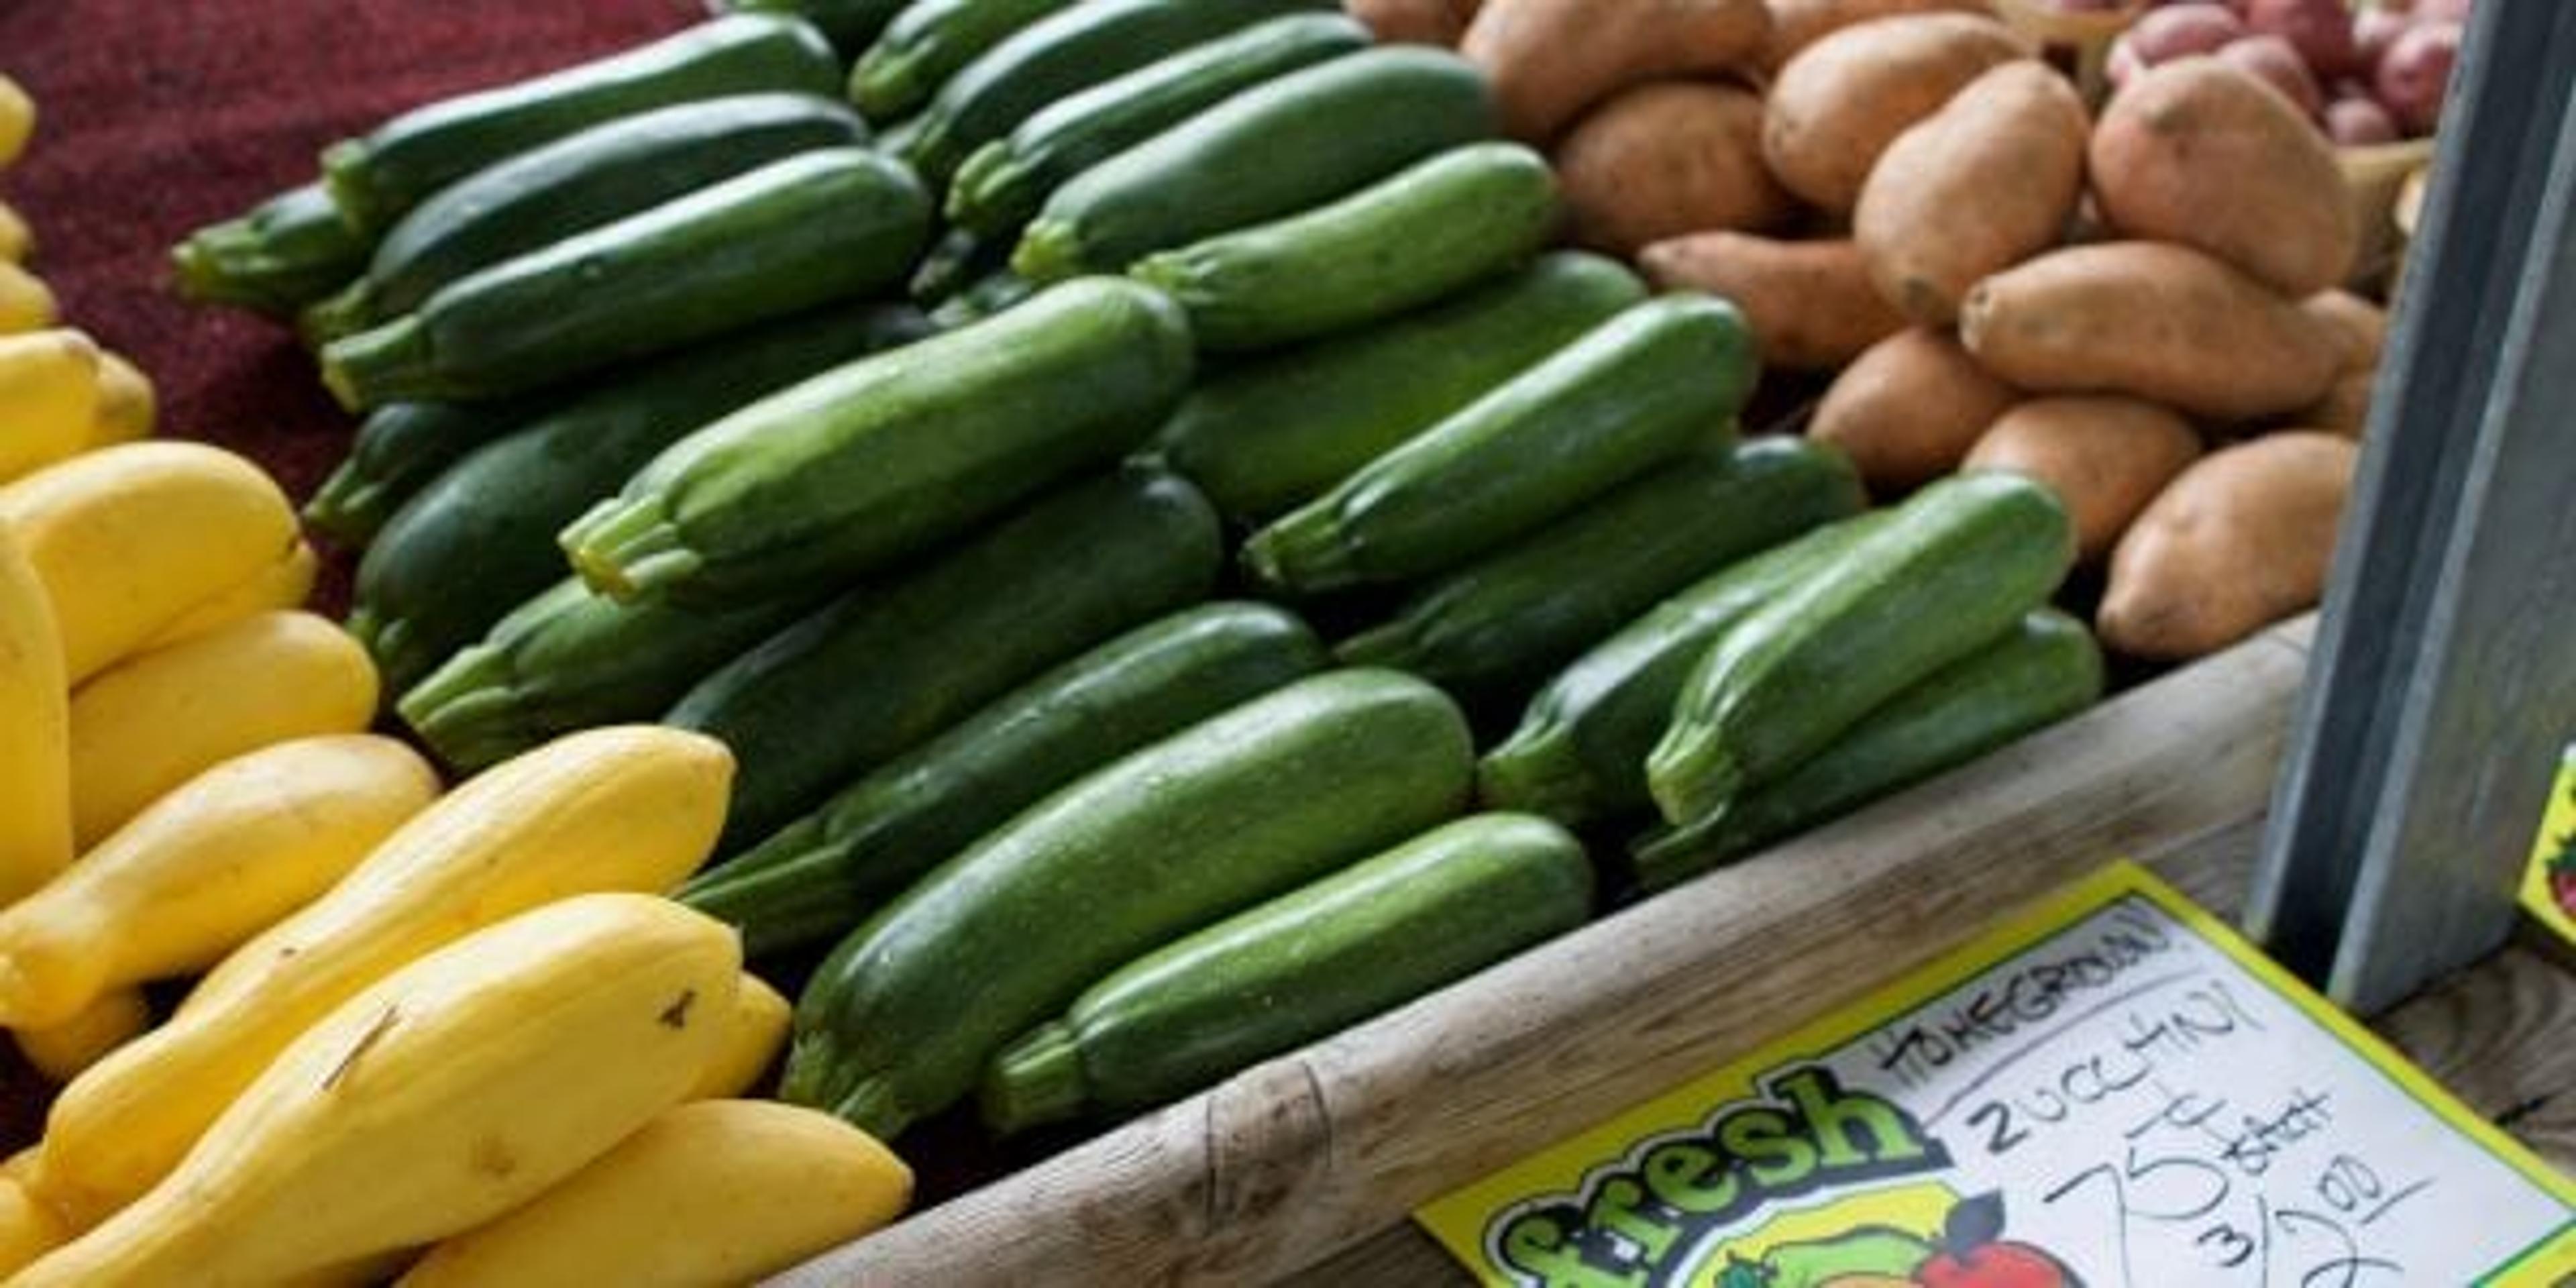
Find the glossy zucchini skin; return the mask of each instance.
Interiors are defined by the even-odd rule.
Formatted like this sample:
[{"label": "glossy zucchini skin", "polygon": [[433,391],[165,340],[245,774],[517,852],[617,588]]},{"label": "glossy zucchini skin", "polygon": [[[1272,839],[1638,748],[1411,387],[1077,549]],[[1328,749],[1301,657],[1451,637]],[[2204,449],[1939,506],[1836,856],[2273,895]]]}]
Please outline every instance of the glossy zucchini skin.
[{"label": "glossy zucchini skin", "polygon": [[927,102],[945,83],[975,59],[1026,26],[1070,6],[1075,0],[914,0],[893,17],[880,36],[859,57],[847,82],[847,96],[870,121],[889,123]]},{"label": "glossy zucchini skin", "polygon": [[1728,452],[1692,456],[1647,474],[1529,537],[1411,592],[1391,620],[1340,642],[1335,653],[1345,664],[1386,666],[1410,671],[1467,698],[1514,698],[1672,593],[1740,559],[1861,511],[1867,500],[1855,470],[1836,449],[1801,436],[1753,441]]},{"label": "glossy zucchini skin", "polygon": [[565,521],[612,491],[668,445],[750,401],[830,367],[920,336],[927,321],[906,306],[864,305],[821,310],[727,337],[652,367],[622,371],[460,460],[399,510],[358,565],[350,627],[371,647],[390,695],[409,689],[454,651],[474,643],[507,612],[564,576],[565,566],[552,538]]},{"label": "glossy zucchini skin", "polygon": [[985,1122],[1003,1134],[1087,1113],[1139,1111],[1180,1098],[1251,1066],[1426,994],[1582,923],[1590,913],[1594,871],[1579,841],[1551,822],[1529,815],[1485,814],[1455,821],[1140,957],[1085,991],[1058,1021],[1040,1027],[1001,1053],[988,1069],[979,1098]]},{"label": "glossy zucchini skin", "polygon": [[1554,175],[1545,157],[1517,143],[1488,143],[1450,149],[1324,207],[1144,257],[1129,274],[1174,296],[1188,312],[1202,347],[1215,351],[1259,350],[1320,337],[1426,305],[1528,261],[1548,242],[1560,215]]},{"label": "glossy zucchini skin", "polygon": [[986,319],[1026,301],[1037,293],[1039,287],[1004,268],[966,285],[931,311],[931,321],[942,330],[956,329]]},{"label": "glossy zucchini skin", "polygon": [[1088,272],[1121,272],[1147,254],[1283,217],[1332,201],[1442,150],[1495,137],[1499,128],[1491,91],[1471,64],[1446,52],[1416,47],[1380,47],[1294,72],[1243,91],[1188,121],[1096,165],[1056,189],[1029,225],[1013,257],[1013,268],[1034,280],[1051,281]]},{"label": "glossy zucchini skin", "polygon": [[323,352],[324,381],[346,406],[367,407],[398,399],[498,397],[563,382],[616,363],[664,353],[733,329],[841,300],[871,296],[901,283],[929,236],[929,198],[902,166],[863,148],[827,148],[796,155],[481,270],[438,290],[413,314],[331,343]]},{"label": "glossy zucchini skin", "polygon": [[345,546],[360,550],[372,542],[397,510],[448,468],[484,444],[504,436],[543,412],[548,399],[531,398],[479,403],[396,402],[374,409],[358,426],[349,453],[319,487],[302,511],[307,524]]},{"label": "glossy zucchini skin", "polygon": [[796,17],[810,23],[831,42],[845,61],[856,57],[873,43],[897,15],[908,7],[909,0],[720,0],[724,12],[767,13]]},{"label": "glossy zucchini skin", "polygon": [[800,19],[767,14],[734,14],[713,19],[653,43],[528,80],[434,103],[400,115],[365,136],[333,144],[321,156],[330,198],[350,223],[363,232],[382,230],[433,193],[466,175],[589,126],[655,108],[740,93],[775,91],[832,96],[842,76],[838,59],[822,34]]},{"label": "glossy zucchini skin", "polygon": [[2020,475],[1996,472],[1953,476],[1925,487],[1808,578],[1748,615],[1712,645],[1676,702],[1672,723],[1647,760],[1648,783],[1666,821],[1680,823],[1709,814],[1740,793],[1780,779],[1894,696],[1995,639],[2050,597],[2075,562],[2074,535],[2064,508],[2045,487]]},{"label": "glossy zucchini skin", "polygon": [[1466,405],[1628,306],[1646,299],[1646,286],[1622,264],[1584,251],[1547,254],[1516,274],[1439,304],[1352,332],[1216,368],[1198,383],[1158,436],[1158,449],[1173,467],[1194,480],[1231,520],[1264,522],[1319,496],[1340,480]]},{"label": "glossy zucchini skin", "polygon": [[800,998],[782,1096],[831,1111],[884,1138],[972,1093],[985,1064],[1004,1044],[1064,1008],[1089,984],[1145,951],[1330,872],[1455,816],[1469,788],[1471,737],[1455,704],[1425,683],[1390,671],[1333,671],[1285,687],[1127,756],[1063,788],[934,870],[837,947]]},{"label": "glossy zucchini skin", "polygon": [[967,156],[983,145],[1005,135],[1048,104],[1151,63],[1174,52],[1285,13],[1337,7],[1328,0],[1089,0],[1042,18],[1017,31],[975,59],[942,85],[922,112],[921,126],[902,154],[929,182],[944,187]]},{"label": "glossy zucchini skin", "polygon": [[847,107],[829,99],[789,93],[758,93],[678,104],[599,124],[479,171],[434,194],[392,226],[378,245],[355,294],[333,305],[325,330],[345,335],[416,309],[441,288],[475,272],[796,154],[829,147],[860,147],[870,140],[865,126]]},{"label": "glossy zucchini skin", "polygon": [[1261,583],[1299,595],[1411,579],[1447,570],[1519,538],[1635,476],[1694,448],[1723,448],[1758,370],[1750,329],[1734,306],[1716,297],[1684,293],[1661,296],[1625,310],[1550,357],[1343,480],[1333,490],[1264,528],[1247,543],[1244,562]]},{"label": "glossy zucchini skin", "polygon": [[1012,516],[905,576],[861,586],[708,676],[673,706],[661,722],[715,736],[731,748],[737,761],[725,849],[749,845],[821,804],[836,789],[939,733],[1013,687],[1118,633],[1208,596],[1223,564],[1222,536],[1213,510],[1188,483],[1164,471],[1138,467],[1081,483]]},{"label": "glossy zucchini skin", "polygon": [[1579,657],[1546,683],[1530,701],[1517,728],[1479,762],[1479,795],[1491,807],[1544,814],[1570,826],[1587,825],[1652,809],[1644,761],[1662,734],[1695,664],[1724,633],[1760,606],[1778,598],[1869,528],[1885,522],[1885,512],[1873,512],[1823,528],[1730,566],[1678,592]]},{"label": "glossy zucchini skin", "polygon": [[1148,435],[1188,385],[1196,358],[1183,316],[1167,299],[1139,285],[1106,278],[1063,284],[990,319],[830,373],[737,413],[676,445],[562,534],[562,543],[592,586],[622,597],[657,593],[706,604],[737,602],[877,570],[958,535],[1054,483],[1119,459]]},{"label": "glossy zucchini skin", "polygon": [[812,609],[812,602],[795,599],[704,613],[657,601],[625,605],[592,593],[576,578],[566,578],[505,615],[481,641],[468,645],[403,695],[396,707],[401,717],[446,765],[466,774],[513,757],[559,735],[612,724],[651,720],[684,695],[696,682]]},{"label": "glossy zucchini skin", "polygon": [[1082,171],[1183,122],[1244,89],[1300,69],[1365,49],[1371,42],[1366,28],[1342,14],[1296,13],[1270,20],[1177,53],[1058,101],[1033,114],[1004,137],[982,145],[961,164],[949,188],[945,210],[951,221],[989,236],[1011,237],[1039,210],[1050,192]]},{"label": "glossy zucchini skin", "polygon": [[1958,766],[2091,706],[2104,690],[2104,665],[2099,647],[2083,624],[2057,611],[2044,609],[2027,615],[2004,634],[1877,707],[1834,743],[1774,782],[1729,799],[1707,816],[1648,834],[1636,846],[1638,876],[1648,888],[1661,889]]},{"label": "glossy zucchini skin", "polygon": [[1309,628],[1282,608],[1233,601],[1206,605],[1148,623],[1078,656],[996,699],[943,733],[868,773],[816,810],[689,882],[679,899],[742,930],[748,954],[757,956],[839,938],[916,878],[1057,788],[1119,757],[1324,667],[1330,659]]},{"label": "glossy zucchini skin", "polygon": [[318,182],[283,191],[243,215],[198,229],[172,249],[174,275],[181,295],[192,300],[238,306],[282,320],[291,320],[302,308],[342,287],[364,270],[372,241],[345,221],[328,193]]}]

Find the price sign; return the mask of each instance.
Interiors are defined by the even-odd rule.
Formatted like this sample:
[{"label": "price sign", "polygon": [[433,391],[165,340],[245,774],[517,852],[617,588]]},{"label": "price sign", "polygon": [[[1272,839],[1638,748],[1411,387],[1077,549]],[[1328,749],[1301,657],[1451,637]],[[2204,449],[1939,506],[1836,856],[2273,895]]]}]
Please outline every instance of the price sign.
[{"label": "price sign", "polygon": [[2536,919],[2571,943],[2576,943],[2576,745],[2571,745],[2565,753],[2529,864],[2522,894],[2523,907]]},{"label": "price sign", "polygon": [[1558,1288],[2145,1288],[2385,1288],[2396,1285],[2551,1285],[2576,1272],[2576,1187],[2452,1098],[2392,1050],[2143,869],[2122,863],[1994,930],[1908,982],[1820,1020],[1767,1049],[1424,1208],[1416,1218],[1487,1283]]}]

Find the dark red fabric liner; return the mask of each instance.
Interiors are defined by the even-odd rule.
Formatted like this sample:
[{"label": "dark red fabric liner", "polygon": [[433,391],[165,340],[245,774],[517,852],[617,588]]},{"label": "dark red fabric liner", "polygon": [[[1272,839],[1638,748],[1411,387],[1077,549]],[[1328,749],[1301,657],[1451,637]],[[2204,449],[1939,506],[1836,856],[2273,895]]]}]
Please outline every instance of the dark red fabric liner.
[{"label": "dark red fabric liner", "polygon": [[[38,249],[30,266],[58,292],[66,320],[133,359],[155,379],[163,399],[163,434],[211,441],[244,452],[275,474],[300,503],[345,453],[351,420],[322,393],[308,358],[283,329],[249,315],[184,304],[168,289],[167,248],[193,228],[240,213],[272,193],[313,178],[320,148],[421,102],[513,80],[643,42],[702,17],[697,0],[0,0],[0,67],[38,101],[37,133],[24,157],[0,176],[0,196],[34,227]],[[0,1151],[14,1150],[38,1136],[44,1089],[7,1042],[0,1040]],[[346,558],[336,558],[320,602],[336,612],[345,590]]]}]

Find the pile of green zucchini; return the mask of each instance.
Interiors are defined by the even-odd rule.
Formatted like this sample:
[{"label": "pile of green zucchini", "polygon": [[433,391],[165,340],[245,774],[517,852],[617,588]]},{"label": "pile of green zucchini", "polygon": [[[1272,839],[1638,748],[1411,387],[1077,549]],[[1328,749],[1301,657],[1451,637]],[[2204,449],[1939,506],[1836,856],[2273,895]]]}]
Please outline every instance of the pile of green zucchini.
[{"label": "pile of green zucchini", "polygon": [[1327,0],[731,0],[724,15],[645,48],[412,112],[324,154],[324,176],[176,249],[183,289],[297,325],[336,395],[366,413],[349,458],[307,507],[315,528],[362,552],[349,625],[378,659],[401,719],[465,773],[572,730],[641,719],[710,732],[739,762],[722,854],[680,897],[741,927],[755,959],[810,965],[782,1090],[885,1135],[973,1099],[996,1131],[1149,1107],[1420,995],[1586,920],[1603,870],[1658,888],[1958,764],[2094,701],[2102,662],[2082,626],[2045,606],[2073,559],[2065,514],[2041,488],[2004,475],[1961,478],[1875,513],[1835,449],[1801,437],[1738,441],[1737,418],[1759,374],[1744,317],[1721,298],[1649,292],[1612,260],[1551,249],[1558,199],[1544,158],[1502,140],[1483,80],[1447,52],[1379,46]]}]

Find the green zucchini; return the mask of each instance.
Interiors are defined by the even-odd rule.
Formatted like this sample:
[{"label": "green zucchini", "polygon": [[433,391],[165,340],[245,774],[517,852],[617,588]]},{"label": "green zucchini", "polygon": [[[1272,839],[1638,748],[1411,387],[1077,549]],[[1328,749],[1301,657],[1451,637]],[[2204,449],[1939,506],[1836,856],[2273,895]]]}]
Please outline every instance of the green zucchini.
[{"label": "green zucchini", "polygon": [[1005,268],[970,283],[950,296],[929,313],[933,324],[943,330],[962,327],[995,315],[1030,299],[1039,288]]},{"label": "green zucchini", "polygon": [[898,13],[907,7],[908,0],[720,0],[724,12],[780,14],[802,18],[820,30],[845,59],[854,58],[874,42]]},{"label": "green zucchini", "polygon": [[1545,684],[1527,706],[1517,729],[1479,763],[1480,797],[1494,807],[1540,813],[1575,827],[1651,809],[1644,765],[1698,659],[1736,622],[1806,578],[1860,533],[1885,521],[1885,512],[1874,512],[1821,529],[1725,569],[1677,593],[1587,652]]},{"label": "green zucchini", "polygon": [[372,542],[398,508],[471,451],[514,430],[541,412],[546,399],[522,399],[498,402],[461,403],[397,402],[375,409],[359,424],[348,454],[319,487],[302,512],[307,525],[347,547],[360,550]]},{"label": "green zucchini", "polygon": [[1050,281],[1090,272],[1120,272],[1146,254],[1287,216],[1339,198],[1444,149],[1495,137],[1499,129],[1492,93],[1474,66],[1449,53],[1417,47],[1381,47],[1297,71],[1246,89],[1203,113],[1084,171],[1054,191],[1025,232],[1013,259],[1013,267],[1033,280]]},{"label": "green zucchini", "polygon": [[1788,436],[1686,459],[1621,486],[1581,511],[1411,593],[1391,620],[1342,641],[1335,653],[1345,664],[1389,666],[1410,671],[1459,694],[1480,698],[1516,696],[1674,591],[1734,561],[1860,511],[1866,499],[1856,472],[1838,450],[1803,437]]},{"label": "green zucchini", "polygon": [[1733,305],[1716,297],[1686,293],[1661,296],[1623,311],[1540,363],[1346,478],[1331,491],[1262,529],[1247,542],[1244,559],[1255,576],[1270,586],[1308,595],[1355,585],[1411,579],[1451,568],[1582,506],[1612,487],[1696,446],[1723,447],[1758,370],[1749,329]]},{"label": "green zucchini", "polygon": [[1247,87],[1369,47],[1368,30],[1343,14],[1303,12],[1273,19],[1186,50],[1062,99],[1030,116],[1007,136],[981,146],[960,165],[947,195],[946,212],[951,221],[992,236],[1012,235],[1036,213],[1052,190],[1086,169],[1212,107]]},{"label": "green zucchini", "polygon": [[1008,247],[996,248],[978,234],[962,228],[950,228],[925,252],[908,281],[908,295],[925,309],[943,302],[969,285],[998,270],[1007,269]]},{"label": "green zucchini", "polygon": [[1101,645],[1000,697],[943,733],[886,763],[755,847],[696,877],[678,895],[683,902],[742,929],[747,953],[755,956],[837,938],[923,873],[1068,781],[1235,705],[1324,668],[1328,657],[1307,626],[1280,608],[1247,603],[1216,603],[1160,619]]},{"label": "green zucchini", "polygon": [[1070,6],[1075,0],[914,0],[890,21],[879,38],[859,57],[847,81],[847,96],[870,121],[891,122],[927,102],[947,81],[981,55],[1030,24]]},{"label": "green zucchini", "polygon": [[331,339],[418,309],[439,289],[472,273],[793,155],[822,148],[864,146],[867,129],[847,107],[830,100],[795,94],[763,92],[675,105],[596,125],[474,173],[432,196],[393,225],[378,245],[360,283],[311,313],[308,329]]},{"label": "green zucchini", "polygon": [[242,307],[289,322],[307,305],[342,287],[364,270],[371,243],[346,221],[318,181],[280,193],[240,216],[198,229],[171,250],[178,290],[185,299]]},{"label": "green zucchini", "polygon": [[484,269],[437,291],[413,314],[329,344],[322,355],[324,381],[346,406],[363,407],[400,399],[495,397],[560,382],[613,363],[663,353],[743,325],[881,291],[902,281],[929,235],[928,197],[902,166],[864,148],[829,148],[793,156]]},{"label": "green zucchini", "polygon": [[2099,648],[2083,624],[2055,610],[2043,609],[2026,616],[2003,636],[1905,690],[1871,712],[1828,747],[1775,781],[1727,799],[1708,815],[1651,833],[1636,848],[1638,874],[1646,887],[1659,889],[1967,762],[2092,705],[2104,689],[2104,664]]},{"label": "green zucchini", "polygon": [[983,53],[940,87],[922,113],[922,126],[903,155],[926,179],[943,188],[963,160],[983,144],[1002,137],[1048,104],[1153,62],[1172,53],[1285,13],[1337,7],[1329,0],[1090,0],[1033,22]]},{"label": "green zucchini", "polygon": [[1894,511],[1889,522],[1861,536],[1812,576],[1752,612],[1716,642],[1695,668],[1675,707],[1672,723],[1647,760],[1649,786],[1667,821],[1682,822],[1711,813],[1737,794],[1778,780],[1897,694],[1998,636],[2052,594],[2076,560],[2071,524],[2061,503],[2043,485],[2010,473],[1976,473],[1946,478],[1921,490]]},{"label": "green zucchini", "polygon": [[362,231],[382,230],[433,193],[464,176],[589,126],[652,109],[741,93],[777,91],[830,97],[838,90],[841,72],[837,56],[820,33],[804,21],[763,13],[719,17],[650,44],[506,86],[441,101],[407,112],[360,138],[334,143],[321,154],[330,197],[350,223]]},{"label": "green zucchini", "polygon": [[1185,307],[1202,347],[1220,352],[1270,348],[1340,331],[1427,304],[1526,261],[1546,244],[1559,216],[1556,186],[1547,158],[1517,143],[1488,143],[1452,149],[1315,210],[1147,256],[1131,267],[1129,274],[1174,296]]},{"label": "green zucchini", "polygon": [[398,712],[426,745],[451,767],[469,774],[573,730],[656,718],[704,677],[812,609],[811,601],[793,599],[704,613],[661,602],[622,604],[591,592],[575,577],[543,591],[502,618],[481,641],[463,649],[400,697]]},{"label": "green zucchini", "polygon": [[728,745],[737,762],[726,848],[752,843],[820,804],[834,789],[937,734],[988,701],[1046,669],[1128,628],[1202,599],[1213,589],[1223,561],[1220,525],[1204,498],[1174,474],[1141,467],[1084,482],[1031,506],[901,577],[860,587],[710,675],[678,701],[662,722],[710,734]]},{"label": "green zucchini", "polygon": [[747,402],[817,372],[919,335],[925,320],[907,306],[844,306],[791,318],[695,348],[664,364],[614,373],[591,390],[472,453],[407,502],[359,563],[350,627],[375,653],[389,695],[401,694],[456,650],[473,643],[511,609],[564,576],[564,563],[551,538],[567,519],[611,492],[667,445]]},{"label": "green zucchini", "polygon": [[1644,284],[1622,265],[1593,253],[1566,251],[1545,256],[1515,275],[1457,298],[1359,331],[1221,368],[1202,380],[1159,434],[1159,448],[1171,466],[1194,480],[1231,519],[1263,522],[1316,497],[1346,476],[1461,408],[1647,294]]},{"label": "green zucchini", "polygon": [[1131,754],[1065,787],[941,865],[835,948],[801,995],[782,1090],[787,1101],[825,1108],[885,1139],[973,1092],[985,1063],[1007,1042],[1058,1012],[1103,975],[1145,951],[1321,876],[1454,816],[1466,796],[1473,752],[1463,716],[1439,690],[1397,672],[1335,671],[1285,687]]},{"label": "green zucchini", "polygon": [[1422,996],[1581,924],[1590,913],[1594,873],[1581,843],[1552,822],[1526,815],[1485,814],[1455,821],[1140,957],[1086,990],[1058,1020],[1039,1027],[999,1054],[985,1075],[979,1098],[985,1123],[1004,1134],[1097,1111],[1134,1112],[1178,1099],[1255,1064]]},{"label": "green zucchini", "polygon": [[1188,385],[1195,354],[1179,310],[1154,291],[1115,278],[1058,286],[997,317],[840,370],[729,417],[674,447],[562,534],[562,544],[592,586],[622,597],[653,592],[716,604],[866,572],[936,545],[1054,482],[1120,458],[1147,436]]}]

